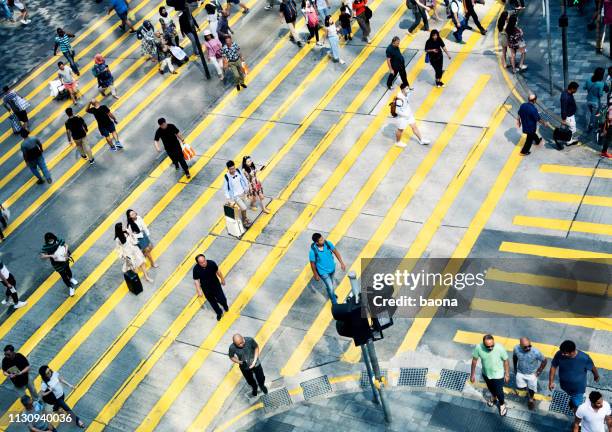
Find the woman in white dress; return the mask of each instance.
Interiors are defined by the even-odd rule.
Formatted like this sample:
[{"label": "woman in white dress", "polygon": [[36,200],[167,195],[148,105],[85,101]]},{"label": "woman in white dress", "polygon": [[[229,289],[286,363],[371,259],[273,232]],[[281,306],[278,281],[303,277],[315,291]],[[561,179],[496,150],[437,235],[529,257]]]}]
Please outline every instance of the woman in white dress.
[{"label": "woman in white dress", "polygon": [[123,229],[122,223],[117,223],[115,226],[115,234],[116,250],[119,257],[123,262],[122,269],[124,273],[130,270],[136,271],[138,269],[142,270],[145,278],[148,282],[153,282],[146,270],[146,262],[143,254],[137,245],[138,243],[137,239],[130,232]]},{"label": "woman in white dress", "polygon": [[127,231],[135,237],[138,246],[150,263],[151,267],[156,268],[158,267],[153,258],[151,253],[153,248],[153,245],[150,239],[150,233],[148,227],[141,216],[139,216],[133,209],[128,209],[126,213],[127,223]]}]

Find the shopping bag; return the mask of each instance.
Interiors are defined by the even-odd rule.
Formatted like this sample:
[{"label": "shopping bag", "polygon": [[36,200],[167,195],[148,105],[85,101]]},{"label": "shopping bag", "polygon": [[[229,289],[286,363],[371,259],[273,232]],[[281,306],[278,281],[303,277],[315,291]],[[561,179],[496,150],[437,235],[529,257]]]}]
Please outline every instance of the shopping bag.
[{"label": "shopping bag", "polygon": [[247,66],[246,62],[242,61],[241,65],[244,73],[246,75],[248,75],[249,71],[248,64]]},{"label": "shopping bag", "polygon": [[182,146],[182,148],[183,156],[186,161],[193,159],[196,155],[195,151],[189,144],[185,143]]}]

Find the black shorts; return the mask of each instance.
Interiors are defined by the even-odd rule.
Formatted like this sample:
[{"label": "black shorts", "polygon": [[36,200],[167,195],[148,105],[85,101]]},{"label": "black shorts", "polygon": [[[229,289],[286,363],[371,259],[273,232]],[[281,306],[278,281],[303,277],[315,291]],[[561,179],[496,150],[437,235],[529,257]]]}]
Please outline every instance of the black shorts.
[{"label": "black shorts", "polygon": [[112,133],[116,131],[116,129],[114,123],[109,123],[109,124],[102,127],[99,126],[99,130],[103,137],[107,137]]},{"label": "black shorts", "polygon": [[14,112],[16,116],[20,121],[24,123],[28,122],[28,117],[26,109],[21,111],[16,111]]}]

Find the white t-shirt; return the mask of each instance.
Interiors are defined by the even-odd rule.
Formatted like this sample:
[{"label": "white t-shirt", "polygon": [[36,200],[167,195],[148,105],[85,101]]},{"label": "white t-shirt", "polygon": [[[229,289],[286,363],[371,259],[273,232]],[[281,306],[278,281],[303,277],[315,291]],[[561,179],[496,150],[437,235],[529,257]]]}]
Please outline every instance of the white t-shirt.
[{"label": "white t-shirt", "polygon": [[329,26],[325,27],[328,34],[328,37],[332,37],[337,36],[337,30],[336,25],[337,24],[333,23]]},{"label": "white t-shirt", "polygon": [[581,432],[607,432],[607,427],[604,422],[606,416],[611,416],[611,409],[609,403],[606,401],[603,402],[603,406],[599,409],[596,412],[591,405],[591,403],[588,399],[586,402],[579,406],[576,412],[576,417],[581,418]]},{"label": "white t-shirt", "polygon": [[459,4],[457,1],[453,0],[452,0],[450,4],[450,8],[452,13],[457,15],[460,21],[463,17],[462,14],[460,11]]},{"label": "white t-shirt", "polygon": [[64,391],[63,386],[59,379],[59,372],[54,371],[48,383],[42,382],[41,387],[42,391],[46,392],[50,389],[53,393],[56,398],[60,398],[64,395]]},{"label": "white t-shirt", "polygon": [[246,193],[240,181],[240,175],[237,171],[233,176],[231,174],[227,173],[229,180],[231,183],[232,189],[234,193],[234,196],[242,195],[242,194]]},{"label": "white t-shirt", "polygon": [[413,114],[410,106],[408,100],[408,96],[403,94],[401,90],[397,94],[396,108],[396,112],[398,117],[407,118],[413,118]]},{"label": "white t-shirt", "polygon": [[10,274],[10,273],[7,267],[2,263],[0,263],[0,274],[7,280]]}]

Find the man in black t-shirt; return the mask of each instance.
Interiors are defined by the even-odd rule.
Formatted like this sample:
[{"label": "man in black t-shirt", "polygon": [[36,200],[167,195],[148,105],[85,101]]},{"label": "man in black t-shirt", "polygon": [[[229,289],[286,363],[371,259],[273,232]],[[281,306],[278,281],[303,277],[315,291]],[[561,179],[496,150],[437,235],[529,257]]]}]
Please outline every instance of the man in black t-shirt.
[{"label": "man in black t-shirt", "polygon": [[396,35],[392,40],[391,44],[386,48],[387,65],[389,69],[389,75],[387,81],[387,87],[390,91],[393,83],[399,72],[402,84],[412,90],[408,81],[405,68],[405,60],[399,48],[400,42],[400,38]]},{"label": "man in black t-shirt", "polygon": [[[94,115],[98,126],[99,131],[106,140],[111,150],[112,151],[116,151],[123,148],[123,147],[119,140],[115,125],[117,123],[117,119],[106,105],[101,105],[98,100],[93,99],[89,104],[86,110],[89,113]],[[114,138],[115,143],[112,142]]]},{"label": "man in black t-shirt", "polygon": [[193,269],[193,277],[196,293],[200,297],[204,296],[216,313],[218,322],[221,318],[224,312],[219,305],[221,305],[226,312],[229,309],[226,297],[222,289],[225,284],[225,279],[215,262],[211,260],[207,260],[203,254],[200,254],[195,257],[196,264]]},{"label": "man in black t-shirt", "polygon": [[176,170],[179,170],[179,163],[188,179],[191,179],[189,169],[183,155],[181,143],[184,143],[184,139],[180,133],[179,129],[173,124],[167,123],[165,118],[159,118],[158,123],[159,127],[155,133],[154,142],[155,147],[158,152],[162,152],[159,143],[160,139],[168,156],[174,165]]},{"label": "man in black t-shirt", "polygon": [[2,368],[3,374],[11,380],[20,395],[25,395],[25,390],[27,386],[32,398],[38,399],[38,395],[33,384],[29,379],[29,375],[30,365],[26,357],[19,353],[15,353],[15,348],[11,345],[4,346],[4,357],[2,361]]},{"label": "man in black t-shirt", "polygon": [[297,17],[297,6],[294,0],[282,0],[280,7],[280,16],[281,22],[285,22],[287,24],[290,34],[290,40],[294,41],[299,47],[303,46],[299,36],[296,31],[295,25]]},{"label": "man in black t-shirt", "polygon": [[70,145],[73,141],[80,153],[82,158],[88,159],[91,166],[94,162],[94,158],[87,141],[87,135],[88,129],[86,124],[80,116],[74,115],[71,107],[66,108],[65,112],[69,119],[65,123],[66,132],[69,145]]}]

